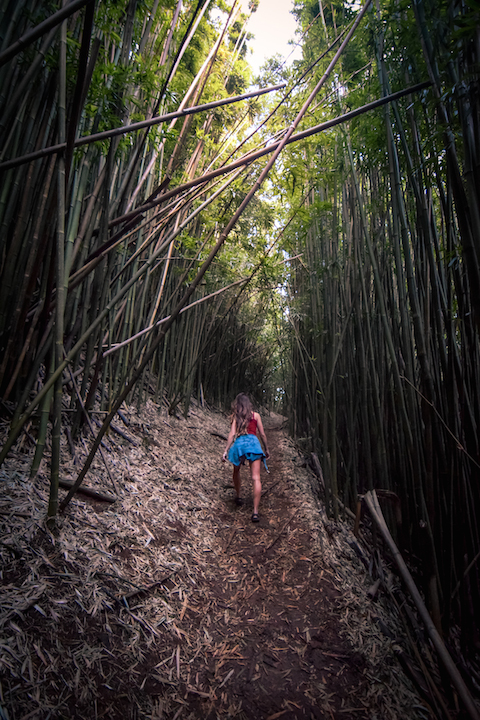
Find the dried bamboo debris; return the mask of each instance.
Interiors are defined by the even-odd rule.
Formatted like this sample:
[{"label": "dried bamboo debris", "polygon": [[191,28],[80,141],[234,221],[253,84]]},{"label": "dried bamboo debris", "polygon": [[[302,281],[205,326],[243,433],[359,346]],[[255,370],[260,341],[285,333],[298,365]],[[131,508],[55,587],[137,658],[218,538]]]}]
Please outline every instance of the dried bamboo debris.
[{"label": "dried bamboo debris", "polygon": [[[339,592],[336,602],[340,631],[357,651],[368,660],[368,705],[370,713],[377,711],[379,717],[397,718],[403,714],[400,708],[411,704],[411,716],[430,717],[429,711],[418,697],[414,699],[412,693],[414,688],[399,679],[397,662],[395,656],[400,648],[394,638],[404,637],[401,621],[397,616],[392,617],[389,606],[383,604],[382,598],[376,601],[372,612],[372,603],[366,598],[372,582],[351,546],[355,538],[349,527],[340,522],[335,523],[335,532],[331,534],[322,519],[326,517],[323,507],[319,508],[318,498],[313,491],[307,467],[303,472],[296,447],[292,440],[285,438],[285,455],[290,457],[292,470],[286,478],[295,489],[293,494],[309,500],[303,503],[303,514],[309,526],[317,530],[312,539],[313,556],[317,554],[322,557],[322,564],[329,570],[329,578],[336,586]],[[391,627],[391,638],[385,636],[382,627]]]},{"label": "dried bamboo debris", "polygon": [[[74,706],[86,714],[105,701],[113,708],[103,716],[115,718],[116,697],[144,717],[174,716],[181,710],[195,718],[205,716],[209,707],[224,717],[249,718],[234,692],[246,681],[253,691],[289,682],[293,668],[285,666],[284,658],[296,658],[305,680],[305,697],[327,715],[337,708],[328,684],[328,672],[344,673],[350,662],[323,647],[321,672],[306,661],[322,634],[323,616],[315,623],[307,622],[306,604],[321,608],[322,593],[308,586],[312,573],[338,587],[338,621],[345,636],[365,661],[365,684],[342,711],[349,712],[350,705],[367,707],[383,718],[423,717],[412,708],[421,703],[399,674],[392,640],[385,637],[375,617],[392,626],[379,598],[373,612],[366,596],[371,583],[347,541],[353,538],[343,526],[330,538],[319,518],[307,470],[290,461],[296,452],[290,439],[280,435],[276,453],[283,455],[282,472],[262,498],[262,524],[253,531],[246,518],[229,507],[230,469],[222,464],[217,436],[229,430],[226,417],[194,405],[187,419],[169,416],[150,400],[139,417],[133,407],[122,410],[136,444],[123,443],[112,449],[108,461],[115,470],[119,496],[113,507],[77,496],[63,517],[55,537],[44,528],[44,513],[48,496],[48,474],[41,470],[33,486],[28,479],[29,460],[26,454],[12,455],[0,470],[0,522],[4,528],[0,549],[2,592],[0,611],[0,671],[9,681],[2,685],[4,704],[15,718],[37,713],[69,714]],[[272,604],[277,589],[271,578],[277,578],[287,599],[283,614],[273,616]],[[102,488],[105,482],[103,462],[97,460],[88,478],[92,487]],[[289,576],[299,561],[307,568],[300,584],[290,584]],[[299,703],[293,696],[275,712],[294,712]],[[72,462],[65,438],[61,465],[66,472]],[[253,653],[250,639],[262,632],[262,647]],[[287,511],[280,519],[274,512],[280,497]],[[271,630],[281,618],[284,631]],[[393,637],[402,636],[395,627]]]}]

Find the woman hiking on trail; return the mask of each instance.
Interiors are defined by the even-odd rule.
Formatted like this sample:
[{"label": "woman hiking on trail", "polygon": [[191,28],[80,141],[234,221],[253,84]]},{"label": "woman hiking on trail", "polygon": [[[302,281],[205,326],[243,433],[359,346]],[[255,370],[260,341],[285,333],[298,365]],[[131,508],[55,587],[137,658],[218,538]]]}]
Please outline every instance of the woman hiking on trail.
[{"label": "woman hiking on trail", "polygon": [[[243,501],[240,496],[241,481],[240,476],[240,467],[247,459],[250,465],[250,470],[253,486],[253,507],[252,522],[259,522],[259,504],[261,496],[260,466],[262,460],[270,457],[266,438],[261,418],[259,414],[253,411],[252,403],[246,394],[240,393],[232,404],[232,420],[226,448],[223,454],[223,461],[229,460],[234,466],[233,473],[233,482],[236,493],[235,501],[236,505],[242,505]],[[264,453],[256,435],[257,429],[265,449]]]}]

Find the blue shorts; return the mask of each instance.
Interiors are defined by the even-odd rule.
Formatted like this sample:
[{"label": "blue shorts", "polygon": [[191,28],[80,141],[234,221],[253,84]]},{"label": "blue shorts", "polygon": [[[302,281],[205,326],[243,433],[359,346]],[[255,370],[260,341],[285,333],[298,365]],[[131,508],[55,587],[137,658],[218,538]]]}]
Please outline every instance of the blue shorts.
[{"label": "blue shorts", "polygon": [[247,460],[251,461],[263,459],[266,467],[265,459],[266,457],[263,451],[260,443],[257,437],[253,434],[239,435],[228,451],[228,459],[234,466],[239,466]]}]

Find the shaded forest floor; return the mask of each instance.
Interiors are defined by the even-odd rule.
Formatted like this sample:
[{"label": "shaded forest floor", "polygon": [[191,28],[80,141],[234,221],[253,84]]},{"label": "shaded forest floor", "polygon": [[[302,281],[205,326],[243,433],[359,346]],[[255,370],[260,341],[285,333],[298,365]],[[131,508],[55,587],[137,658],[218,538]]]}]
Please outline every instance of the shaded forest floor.
[{"label": "shaded forest floor", "polygon": [[[372,581],[348,543],[354,539],[347,523],[329,524],[311,486],[314,481],[300,454],[282,429],[283,418],[275,415],[263,418],[272,454],[268,475],[262,470],[263,493],[260,524],[251,523],[252,500],[248,469],[242,469],[244,506],[234,506],[230,467],[220,462],[229,425],[227,416],[192,405],[187,416],[170,416],[151,401],[139,416],[133,408],[125,408],[124,438],[113,431],[106,442],[105,456],[113,477],[113,488],[100,456],[87,476],[87,486],[118,494],[116,503],[97,502],[79,495],[70,503],[54,534],[47,531],[44,520],[48,487],[48,467],[43,468],[33,485],[28,479],[31,449],[17,449],[0,470],[1,578],[0,704],[9,720],[56,718],[156,719],[231,718],[267,720],[301,718],[370,719],[431,717],[396,660],[402,631],[379,598],[375,603],[366,596]],[[63,466],[73,481],[87,450],[85,441],[77,445],[75,459],[64,446]]]}]

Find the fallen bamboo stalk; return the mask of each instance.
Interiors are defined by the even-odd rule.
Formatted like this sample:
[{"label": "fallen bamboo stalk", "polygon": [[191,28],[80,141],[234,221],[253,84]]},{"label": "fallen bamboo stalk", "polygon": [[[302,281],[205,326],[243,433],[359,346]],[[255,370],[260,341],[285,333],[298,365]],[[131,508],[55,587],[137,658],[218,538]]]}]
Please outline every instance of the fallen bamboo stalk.
[{"label": "fallen bamboo stalk", "polygon": [[284,525],[281,530],[267,548],[265,549],[266,551],[270,549],[275,545],[278,540],[282,535],[299,510],[299,508],[298,507],[289,519]]},{"label": "fallen bamboo stalk", "polygon": [[128,427],[130,424],[130,422],[126,416],[119,410],[117,413],[124,424]]},{"label": "fallen bamboo stalk", "polygon": [[386,523],[376,495],[375,490],[366,493],[364,499],[375,522],[392,554],[402,577],[409,591],[427,631],[440,659],[448,673],[469,715],[472,720],[480,720],[480,714],[468,689],[458,669],[452,659],[429,614],[418,589],[391,535]]},{"label": "fallen bamboo stalk", "polygon": [[153,590],[157,588],[162,586],[174,573],[173,571],[160,580],[150,585],[144,587],[140,587],[128,593],[122,594],[121,597],[116,598],[118,602],[123,602],[137,596],[141,594],[148,594]]},{"label": "fallen bamboo stalk", "polygon": [[[99,492],[87,487],[82,486],[75,491],[80,493],[92,498],[105,502],[114,503],[117,499],[115,496],[104,493]],[[73,487],[73,483],[62,480],[59,481],[59,486],[70,491]]]},{"label": "fallen bamboo stalk", "polygon": [[[414,653],[414,655],[427,686],[430,699],[437,702],[441,708],[446,720],[451,720],[451,714],[446,706],[445,701],[423,657],[415,640],[411,635],[407,620],[404,616],[404,611],[409,610],[409,606],[404,602],[400,603],[392,592],[391,595],[403,624],[407,637]],[[400,651],[395,653],[403,666],[402,660],[408,657],[406,653]],[[421,692],[423,691],[419,686],[416,678],[412,678]]]},{"label": "fallen bamboo stalk", "polygon": [[[111,430],[127,441],[135,446],[139,446],[137,442],[127,434],[124,432],[117,426],[111,423],[110,426]],[[103,424],[95,418],[94,419],[94,423],[99,427]]]},{"label": "fallen bamboo stalk", "polygon": [[130,611],[128,607],[124,607],[123,609],[135,620],[146,630],[147,630],[157,637],[160,637],[159,633],[155,629],[152,625],[145,620],[141,618],[137,615]]},{"label": "fallen bamboo stalk", "polygon": [[217,437],[225,441],[227,441],[227,436],[226,436],[223,434],[215,432],[210,432],[210,435]]},{"label": "fallen bamboo stalk", "polygon": [[280,483],[280,480],[278,480],[272,484],[262,492],[261,497],[263,498],[275,487]]}]

